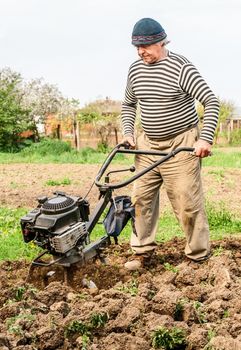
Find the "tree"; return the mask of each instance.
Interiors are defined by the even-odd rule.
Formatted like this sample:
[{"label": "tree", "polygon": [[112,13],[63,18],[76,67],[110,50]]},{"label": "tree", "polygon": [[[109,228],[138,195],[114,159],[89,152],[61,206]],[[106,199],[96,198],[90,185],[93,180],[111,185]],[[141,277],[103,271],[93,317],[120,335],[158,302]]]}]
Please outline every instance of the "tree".
[{"label": "tree", "polygon": [[79,101],[75,99],[62,99],[60,108],[59,109],[58,113],[58,117],[61,122],[66,121],[67,123],[71,122],[74,138],[75,147],[79,150],[80,147],[79,130],[78,114],[79,108]]},{"label": "tree", "polygon": [[114,132],[116,141],[118,144],[118,131],[120,128],[120,122],[121,102],[112,100],[107,97],[105,100],[97,100],[90,103],[80,110],[78,117],[82,124],[87,122],[92,123],[94,127],[100,138],[99,146],[107,148],[109,144],[109,139],[113,131]]},{"label": "tree", "polygon": [[21,102],[21,96],[19,88],[21,84],[22,79],[20,75],[8,69],[0,71],[0,150],[12,150],[18,148],[21,137],[21,133],[29,127],[30,123],[29,110],[22,107]]},{"label": "tree", "polygon": [[22,92],[22,104],[23,108],[29,110],[32,123],[32,128],[34,131],[37,139],[39,139],[37,124],[44,124],[48,115],[58,113],[62,107],[63,102],[64,98],[59,90],[56,86],[51,84],[45,83],[43,79],[40,79],[34,79],[30,81],[23,84],[21,94]]}]

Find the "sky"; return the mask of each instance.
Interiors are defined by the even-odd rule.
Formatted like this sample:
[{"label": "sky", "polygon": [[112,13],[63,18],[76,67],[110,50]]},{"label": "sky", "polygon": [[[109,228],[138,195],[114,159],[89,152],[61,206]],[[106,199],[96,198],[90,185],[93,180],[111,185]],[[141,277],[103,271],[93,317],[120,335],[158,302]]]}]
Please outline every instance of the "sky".
[{"label": "sky", "polygon": [[13,70],[19,72],[25,80],[43,78],[45,82],[56,85],[65,97],[78,99],[81,106],[100,98],[123,100],[128,69],[131,63],[138,58],[136,50],[131,44],[131,34],[134,24],[143,17],[150,17],[160,22],[164,28],[171,43],[166,47],[171,51],[184,55],[196,66],[216,95],[222,99],[233,103],[237,106],[241,107],[241,0],[111,0],[0,0],[0,68],[9,67]]}]

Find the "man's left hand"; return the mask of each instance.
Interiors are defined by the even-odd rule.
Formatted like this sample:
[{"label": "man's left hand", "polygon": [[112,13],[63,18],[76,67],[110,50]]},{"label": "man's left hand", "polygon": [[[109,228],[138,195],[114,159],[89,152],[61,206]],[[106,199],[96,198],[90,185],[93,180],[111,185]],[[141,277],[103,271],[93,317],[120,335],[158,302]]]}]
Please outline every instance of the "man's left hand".
[{"label": "man's left hand", "polygon": [[194,144],[194,154],[198,157],[199,157],[203,158],[211,155],[211,143],[210,145],[207,141],[200,139]]}]

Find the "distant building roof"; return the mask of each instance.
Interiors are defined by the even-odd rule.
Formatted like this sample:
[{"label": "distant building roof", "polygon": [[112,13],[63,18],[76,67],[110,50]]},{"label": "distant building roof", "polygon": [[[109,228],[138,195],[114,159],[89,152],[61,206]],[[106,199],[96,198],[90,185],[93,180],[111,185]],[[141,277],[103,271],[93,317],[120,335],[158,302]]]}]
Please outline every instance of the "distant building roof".
[{"label": "distant building roof", "polygon": [[232,114],[231,119],[236,119],[241,120],[241,107],[235,107],[235,108]]}]

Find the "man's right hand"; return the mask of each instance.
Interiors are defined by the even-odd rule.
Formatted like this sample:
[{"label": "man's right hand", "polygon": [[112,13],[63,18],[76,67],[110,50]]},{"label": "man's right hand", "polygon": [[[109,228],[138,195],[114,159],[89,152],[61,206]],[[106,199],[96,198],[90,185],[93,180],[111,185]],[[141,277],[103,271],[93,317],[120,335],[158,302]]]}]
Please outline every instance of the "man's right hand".
[{"label": "man's right hand", "polygon": [[135,149],[135,145],[134,138],[131,136],[124,136],[121,142],[122,143],[126,143],[130,145],[130,149]]}]

